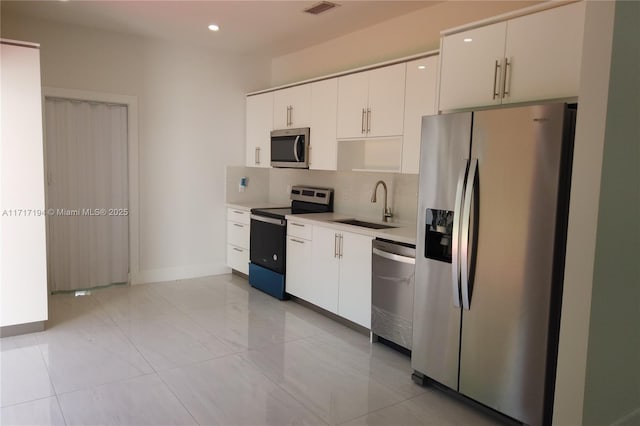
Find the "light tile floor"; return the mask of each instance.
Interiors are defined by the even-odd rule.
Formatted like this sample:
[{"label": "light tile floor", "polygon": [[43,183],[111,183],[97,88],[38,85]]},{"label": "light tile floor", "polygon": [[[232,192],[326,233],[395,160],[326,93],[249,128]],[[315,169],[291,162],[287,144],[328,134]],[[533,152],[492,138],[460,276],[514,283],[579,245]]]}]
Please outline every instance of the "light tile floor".
[{"label": "light tile floor", "polygon": [[368,337],[293,302],[281,302],[251,288],[243,278],[231,275],[100,290],[83,297],[60,295],[51,297],[46,332],[0,339],[0,425],[7,425],[304,425],[494,425],[494,419],[436,390],[417,386],[410,379],[410,362],[407,357],[381,344],[370,344]]}]

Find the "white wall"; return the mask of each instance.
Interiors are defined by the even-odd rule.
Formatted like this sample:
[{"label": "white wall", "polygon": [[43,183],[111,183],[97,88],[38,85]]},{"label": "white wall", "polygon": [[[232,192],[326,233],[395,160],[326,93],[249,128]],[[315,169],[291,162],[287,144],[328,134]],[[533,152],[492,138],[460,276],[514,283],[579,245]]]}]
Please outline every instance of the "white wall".
[{"label": "white wall", "polygon": [[190,46],[2,14],[2,36],[41,43],[42,82],[44,86],[137,96],[139,109],[140,270],[134,281],[158,281],[226,272],[225,227],[224,217],[225,167],[230,164],[244,164],[244,129],[245,93],[266,86],[270,79],[269,60],[228,55]]},{"label": "white wall", "polygon": [[440,31],[536,4],[540,1],[447,1],[406,14],[302,50],[272,59],[272,86],[279,85],[328,74],[427,51],[439,49]]},{"label": "white wall", "polygon": [[616,2],[611,65],[599,208],[586,371],[583,424],[597,426],[621,420],[629,425],[640,425],[640,326],[640,232],[640,2]]},{"label": "white wall", "polygon": [[586,13],[581,77],[572,180],[563,299],[554,410],[554,425],[581,424],[584,398],[584,390],[589,317],[590,313],[598,206],[607,104],[613,21],[613,2],[588,2]]}]

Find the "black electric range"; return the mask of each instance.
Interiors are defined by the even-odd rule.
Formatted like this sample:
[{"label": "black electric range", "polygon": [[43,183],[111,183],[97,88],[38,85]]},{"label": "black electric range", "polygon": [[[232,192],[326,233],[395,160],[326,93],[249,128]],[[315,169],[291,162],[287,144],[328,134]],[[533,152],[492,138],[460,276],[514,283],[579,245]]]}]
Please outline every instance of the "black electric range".
[{"label": "black electric range", "polygon": [[259,208],[251,210],[250,247],[249,282],[252,286],[282,300],[286,297],[285,277],[286,265],[286,215],[297,214],[333,212],[334,190],[329,188],[320,188],[297,186],[293,186],[290,193],[291,207],[275,208]]}]

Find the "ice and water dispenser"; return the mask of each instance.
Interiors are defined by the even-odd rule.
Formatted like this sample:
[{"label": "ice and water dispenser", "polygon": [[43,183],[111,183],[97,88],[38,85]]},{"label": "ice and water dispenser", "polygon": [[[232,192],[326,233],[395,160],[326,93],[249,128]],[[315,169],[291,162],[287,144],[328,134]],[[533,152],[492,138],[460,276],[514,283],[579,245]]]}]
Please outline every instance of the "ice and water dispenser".
[{"label": "ice and water dispenser", "polygon": [[450,263],[452,262],[452,242],[453,222],[454,212],[445,210],[427,209],[426,212],[425,250],[424,257]]}]

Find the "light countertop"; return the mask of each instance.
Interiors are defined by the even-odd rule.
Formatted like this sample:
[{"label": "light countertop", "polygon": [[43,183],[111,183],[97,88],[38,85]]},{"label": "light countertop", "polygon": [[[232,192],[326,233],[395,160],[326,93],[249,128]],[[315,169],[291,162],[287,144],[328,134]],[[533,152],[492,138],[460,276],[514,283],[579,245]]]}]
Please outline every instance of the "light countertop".
[{"label": "light countertop", "polygon": [[[354,233],[410,244],[416,244],[416,224],[388,223],[395,228],[379,229],[373,229],[334,222],[337,220],[351,219],[355,216],[336,213],[313,213],[307,214],[286,215],[287,220],[319,226],[323,226]],[[366,218],[355,217],[357,219],[375,223],[383,223],[378,220],[373,220]]]}]

